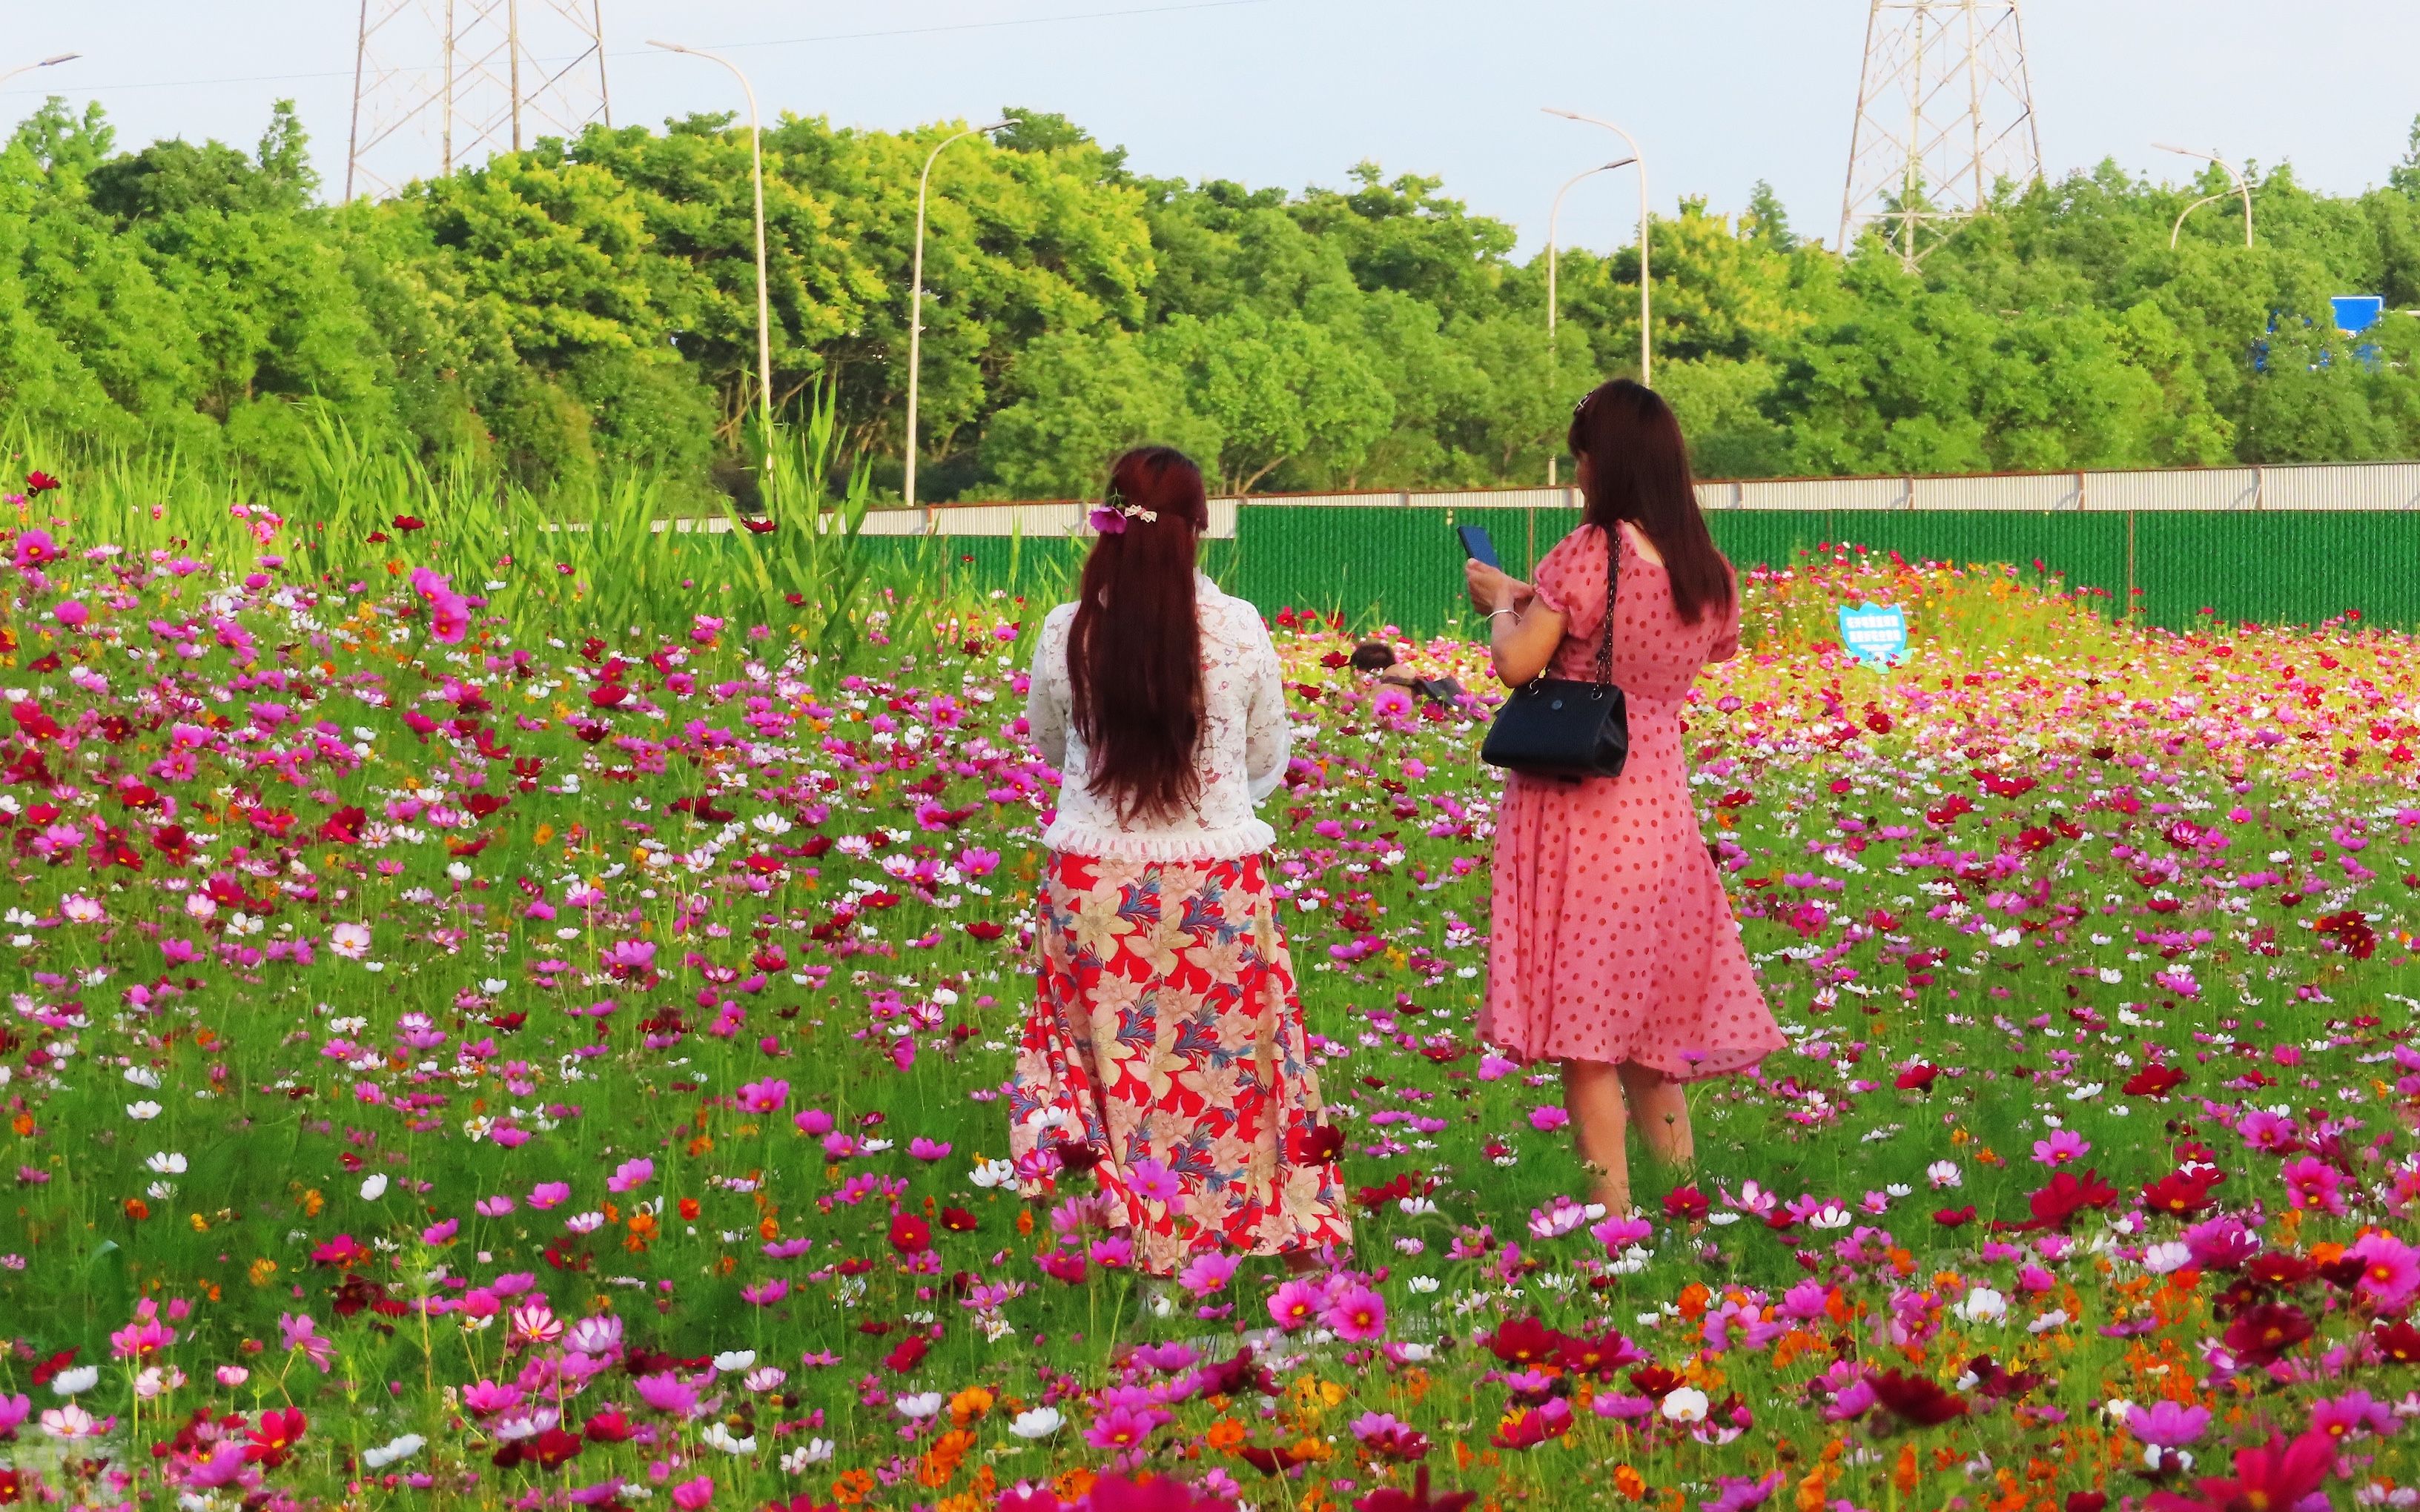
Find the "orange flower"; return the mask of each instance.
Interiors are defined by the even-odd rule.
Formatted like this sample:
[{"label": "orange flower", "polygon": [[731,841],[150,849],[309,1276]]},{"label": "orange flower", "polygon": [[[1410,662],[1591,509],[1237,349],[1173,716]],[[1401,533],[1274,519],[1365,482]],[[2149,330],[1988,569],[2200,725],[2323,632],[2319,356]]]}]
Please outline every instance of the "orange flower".
[{"label": "orange flower", "polygon": [[1682,1292],[1677,1300],[1680,1312],[1684,1319],[1694,1321],[1705,1313],[1713,1296],[1711,1289],[1702,1283],[1692,1281]]},{"label": "orange flower", "polygon": [[681,1218],[685,1220],[694,1220],[700,1216],[701,1209],[698,1200],[690,1196],[678,1199],[677,1210]]},{"label": "orange flower", "polygon": [[958,1392],[950,1398],[949,1407],[954,1426],[962,1428],[982,1418],[992,1409],[996,1399],[993,1393],[982,1386],[973,1386]]},{"label": "orange flower", "polygon": [[132,1197],[124,1200],[123,1209],[126,1216],[132,1220],[139,1221],[148,1218],[150,1210],[143,1199]]},{"label": "orange flower", "polygon": [[1647,1489],[1646,1484],[1637,1471],[1626,1462],[1616,1467],[1612,1477],[1615,1488],[1626,1500],[1637,1501],[1642,1499]]}]

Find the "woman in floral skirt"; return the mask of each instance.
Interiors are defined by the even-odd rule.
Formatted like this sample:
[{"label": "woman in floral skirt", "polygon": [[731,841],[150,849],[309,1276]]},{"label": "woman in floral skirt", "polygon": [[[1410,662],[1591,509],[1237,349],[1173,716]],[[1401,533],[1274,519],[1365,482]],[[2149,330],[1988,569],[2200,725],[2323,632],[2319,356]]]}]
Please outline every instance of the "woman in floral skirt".
[{"label": "woman in floral skirt", "polygon": [[1037,1195],[1089,1168],[1113,1225],[1127,1232],[1145,1269],[1171,1275],[1196,1255],[1223,1252],[1304,1257],[1351,1238],[1332,1129],[1326,1127],[1264,857],[1275,836],[1253,808],[1280,784],[1290,749],[1280,670],[1265,628],[1251,606],[1223,594],[1196,567],[1197,543],[1209,519],[1201,471],[1179,452],[1159,446],[1129,452],[1115,463],[1077,599],[1046,618],[1032,671],[1028,717],[1037,747],[1063,777],[1058,810],[1046,829],[1036,941],[1040,972],[1010,1094],[1012,1150],[1024,1191]]}]

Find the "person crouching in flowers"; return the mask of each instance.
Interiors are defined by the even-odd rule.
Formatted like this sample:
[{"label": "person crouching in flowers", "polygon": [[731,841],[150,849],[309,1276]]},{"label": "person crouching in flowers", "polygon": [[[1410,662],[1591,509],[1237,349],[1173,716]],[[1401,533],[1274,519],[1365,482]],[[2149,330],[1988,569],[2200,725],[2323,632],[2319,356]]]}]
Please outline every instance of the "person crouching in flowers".
[{"label": "person crouching in flowers", "polygon": [[1090,1170],[1110,1226],[1125,1229],[1143,1268],[1171,1275],[1195,1255],[1222,1252],[1302,1257],[1351,1239],[1334,1131],[1326,1126],[1264,856],[1276,836],[1253,807],[1280,785],[1290,753],[1280,668],[1265,627],[1252,606],[1220,593],[1196,567],[1197,542],[1209,518],[1201,470],[1179,451],[1156,446],[1127,452],[1114,465],[1076,602],[1056,607],[1044,621],[1032,671],[1028,717],[1036,746],[1063,777],[1037,900],[1038,982],[1010,1091],[1011,1146],[1024,1192],[1035,1196]]}]

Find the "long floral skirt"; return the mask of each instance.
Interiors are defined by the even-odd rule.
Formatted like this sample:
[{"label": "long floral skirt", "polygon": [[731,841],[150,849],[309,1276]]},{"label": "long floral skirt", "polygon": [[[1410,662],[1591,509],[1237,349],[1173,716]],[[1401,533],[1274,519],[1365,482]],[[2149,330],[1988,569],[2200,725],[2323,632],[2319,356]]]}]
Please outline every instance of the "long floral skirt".
[{"label": "long floral skirt", "polygon": [[1316,1077],[1308,1061],[1300,1006],[1261,858],[1159,863],[1111,861],[1053,853],[1047,859],[1038,899],[1039,979],[1010,1090],[1012,1154],[1030,1192],[1054,1188],[1085,1160],[1148,1270],[1171,1274],[1192,1255],[1220,1249],[1268,1256],[1350,1242],[1350,1221],[1334,1154],[1342,1140],[1325,1125]]}]

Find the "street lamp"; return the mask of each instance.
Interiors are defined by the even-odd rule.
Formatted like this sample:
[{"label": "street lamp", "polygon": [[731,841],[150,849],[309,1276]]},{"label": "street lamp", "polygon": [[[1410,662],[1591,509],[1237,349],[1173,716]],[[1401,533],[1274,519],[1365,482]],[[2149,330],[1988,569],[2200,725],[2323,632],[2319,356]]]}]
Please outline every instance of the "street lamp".
[{"label": "street lamp", "polygon": [[82,54],[75,53],[66,53],[17,67],[0,73],[0,84],[23,73],[36,69],[56,66],[80,58]]},{"label": "street lamp", "polygon": [[2234,185],[2234,190],[2204,197],[2187,206],[2180,214],[2172,229],[2171,251],[2176,250],[2183,222],[2195,208],[2226,197],[2230,193],[2242,195],[2244,216],[2244,243],[2247,248],[2254,246],[2253,208],[2247,181],[2232,163],[2214,153],[2154,142],[2156,149],[2205,160],[2218,165],[2228,175]]},{"label": "street lamp", "polygon": [[905,473],[903,491],[904,502],[910,507],[915,506],[918,445],[918,413],[920,384],[922,278],[927,196],[931,173],[943,149],[963,139],[1009,128],[1014,122],[1005,119],[961,131],[942,140],[929,153],[921,175],[918,193],[911,285],[910,356],[907,402]]},{"label": "street lamp", "polygon": [[1639,219],[1640,285],[1640,350],[1642,385],[1652,387],[1652,346],[1650,336],[1651,293],[1650,264],[1650,194],[1647,167],[1636,139],[1626,130],[1602,119],[1567,110],[1544,107],[1544,113],[1574,121],[1594,125],[1617,133],[1629,147],[1631,154],[1629,161],[1638,167],[1640,206]]},{"label": "street lamp", "polygon": [[[1559,373],[1559,364],[1555,361],[1557,351],[1559,231],[1559,217],[1564,198],[1573,188],[1589,177],[1627,165],[1637,160],[1624,158],[1582,171],[1565,182],[1555,196],[1550,209],[1549,231],[1546,250],[1548,258],[1547,323],[1550,365]],[[1556,486],[1559,471],[1559,458],[1550,448],[1548,486]]]},{"label": "street lamp", "polygon": [[752,170],[753,184],[754,253],[757,297],[758,374],[760,388],[760,415],[768,461],[773,441],[772,431],[770,344],[761,119],[752,85],[737,65],[716,54],[652,39],[647,45],[668,52],[696,56],[722,65],[738,80],[748,101],[752,126]]}]

